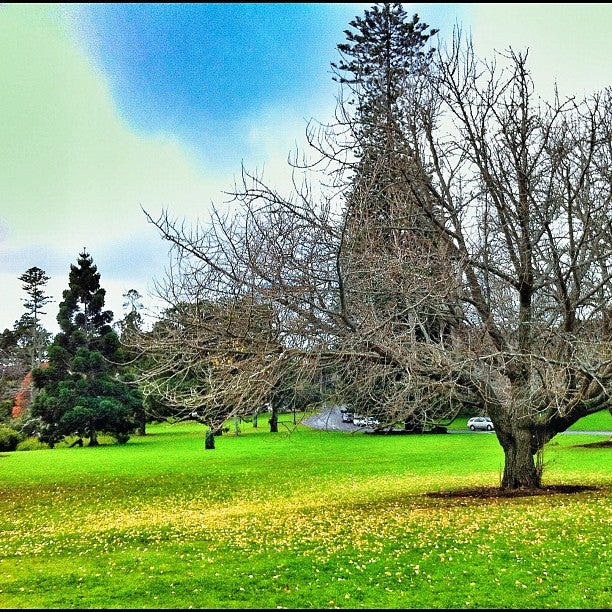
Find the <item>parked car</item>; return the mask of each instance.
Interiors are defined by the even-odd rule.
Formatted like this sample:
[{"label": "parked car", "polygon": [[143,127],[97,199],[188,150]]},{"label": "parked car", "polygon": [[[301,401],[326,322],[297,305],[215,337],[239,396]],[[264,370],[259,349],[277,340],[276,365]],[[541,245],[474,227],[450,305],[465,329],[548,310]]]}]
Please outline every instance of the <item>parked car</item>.
[{"label": "parked car", "polygon": [[353,417],[354,415],[352,409],[348,406],[344,404],[344,405],[339,406],[339,407],[341,414],[342,422],[346,423],[350,423],[353,421]]},{"label": "parked car", "polygon": [[373,417],[367,416],[355,415],[352,421],[354,425],[361,426],[374,427],[379,425],[379,421]]},{"label": "parked car", "polygon": [[494,426],[490,418],[485,416],[478,417],[473,417],[467,420],[467,424],[468,428],[472,431],[479,430],[492,431],[494,430]]}]

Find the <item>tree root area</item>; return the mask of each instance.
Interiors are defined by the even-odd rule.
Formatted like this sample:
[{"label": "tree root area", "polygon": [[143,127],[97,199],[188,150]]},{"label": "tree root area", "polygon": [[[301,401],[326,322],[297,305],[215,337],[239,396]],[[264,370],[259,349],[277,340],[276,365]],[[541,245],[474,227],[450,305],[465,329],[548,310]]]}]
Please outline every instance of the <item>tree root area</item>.
[{"label": "tree root area", "polygon": [[498,487],[486,487],[468,488],[449,491],[431,492],[424,494],[428,497],[441,498],[475,498],[479,499],[496,498],[514,498],[521,497],[545,495],[568,494],[600,490],[602,487],[583,485],[550,485],[535,489],[522,488],[514,489],[502,489]]}]

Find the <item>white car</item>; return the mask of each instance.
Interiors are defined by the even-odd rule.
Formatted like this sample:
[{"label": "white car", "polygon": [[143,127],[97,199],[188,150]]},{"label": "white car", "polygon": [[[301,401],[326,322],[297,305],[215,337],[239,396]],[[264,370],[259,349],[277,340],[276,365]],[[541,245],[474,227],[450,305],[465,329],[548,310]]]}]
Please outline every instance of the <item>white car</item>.
[{"label": "white car", "polygon": [[379,421],[373,417],[365,416],[354,416],[353,421],[353,425],[361,426],[374,427],[379,425]]},{"label": "white car", "polygon": [[467,421],[467,425],[470,430],[473,431],[477,430],[494,431],[494,426],[490,418],[485,416],[475,417],[471,418]]}]

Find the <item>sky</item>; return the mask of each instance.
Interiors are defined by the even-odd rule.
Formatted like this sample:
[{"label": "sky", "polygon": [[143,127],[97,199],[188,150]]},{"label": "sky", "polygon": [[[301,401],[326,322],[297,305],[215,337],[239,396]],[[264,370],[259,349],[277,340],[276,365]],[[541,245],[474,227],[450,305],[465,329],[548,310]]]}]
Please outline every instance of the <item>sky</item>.
[{"label": "sky", "polygon": [[[31,267],[42,268],[50,278],[44,290],[52,298],[41,321],[50,333],[59,331],[56,318],[70,270],[84,248],[93,258],[115,322],[125,316],[123,295],[135,288],[147,310],[157,309],[153,280],[161,278],[168,263],[168,247],[142,210],[156,218],[164,211],[188,224],[206,221],[212,204],[222,209],[242,167],[262,173],[267,183],[283,190],[290,180],[287,156],[297,148],[307,152],[304,133],[309,120],[325,122],[332,119],[338,90],[329,65],[339,59],[337,45],[344,42],[349,22],[369,9],[372,3],[52,3],[0,3],[0,330],[10,329],[25,311],[23,303],[27,296],[18,277]],[[485,59],[509,48],[529,52],[529,62],[538,91],[550,95],[556,82],[562,95],[589,95],[612,84],[612,4],[606,3],[404,3],[404,10],[439,31],[438,40],[449,41],[456,26],[471,36],[476,53]]]}]

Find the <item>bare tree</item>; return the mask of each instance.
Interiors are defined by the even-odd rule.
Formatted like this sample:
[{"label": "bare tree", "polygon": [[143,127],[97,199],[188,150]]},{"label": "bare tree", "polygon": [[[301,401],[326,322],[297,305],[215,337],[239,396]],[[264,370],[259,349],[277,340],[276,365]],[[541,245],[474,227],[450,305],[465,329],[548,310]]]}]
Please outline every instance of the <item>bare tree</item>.
[{"label": "bare tree", "polygon": [[[409,139],[398,189],[387,193],[392,214],[383,241],[378,227],[370,231],[368,219],[351,214],[377,197],[375,167],[356,185],[342,121],[332,129],[309,130],[310,143],[323,157],[321,181],[295,176],[294,191],[285,197],[245,170],[227,211],[214,210],[209,224],[189,228],[164,214],[148,218],[174,247],[174,265],[159,290],[172,304],[208,301],[240,314],[230,324],[214,325],[215,335],[194,343],[216,359],[215,384],[207,386],[201,397],[229,408],[220,416],[247,413],[277,385],[295,384],[297,380],[322,381],[344,402],[356,403],[390,423],[414,419],[424,422],[454,418],[459,407],[470,403],[492,417],[505,458],[502,488],[541,487],[541,463],[537,459],[545,443],[584,416],[609,406],[612,387],[612,363],[610,329],[611,184],[610,89],[581,102],[557,99],[549,105],[536,97],[524,55],[508,51],[505,68],[477,60],[458,32],[449,48],[437,51],[434,70],[405,81],[403,132]],[[199,322],[186,334],[178,334],[170,352],[188,368],[199,362],[187,349],[204,327]],[[261,308],[266,308],[266,326],[247,325]],[[228,354],[230,343],[248,355],[238,363]],[[157,337],[160,348],[170,336]],[[408,197],[414,212],[406,215]]]},{"label": "bare tree", "polygon": [[[463,44],[457,32],[451,48],[438,55],[438,74],[430,82],[431,97],[438,107],[425,106],[414,116],[426,138],[413,146],[422,161],[410,167],[429,170],[411,178],[414,194],[439,230],[439,240],[447,244],[461,266],[468,327],[464,353],[471,370],[470,387],[493,421],[506,458],[502,486],[508,488],[541,486],[541,468],[533,460],[546,442],[585,415],[609,406],[612,381],[609,329],[605,328],[611,302],[610,270],[611,165],[610,146],[610,89],[581,102],[571,99],[548,104],[537,98],[527,66],[527,55],[508,51],[505,70],[476,60],[469,44]],[[453,120],[445,133],[442,129],[444,112]]]},{"label": "bare tree", "polygon": [[[295,374],[295,361],[284,355],[283,348],[277,337],[277,326],[273,313],[267,304],[256,302],[253,296],[237,295],[233,297],[217,295],[216,301],[205,298],[197,285],[203,278],[198,274],[198,280],[191,286],[183,283],[180,299],[175,293],[176,301],[155,324],[151,331],[135,330],[127,341],[142,352],[143,358],[136,362],[140,384],[148,401],[149,411],[155,417],[199,421],[218,434],[227,419],[242,417],[271,409],[270,431],[278,431],[277,414],[283,403],[291,402],[293,398],[288,397],[288,389],[295,389],[301,385],[299,376]],[[171,280],[169,287],[176,288],[176,284]],[[196,288],[197,295],[190,292]]]}]

